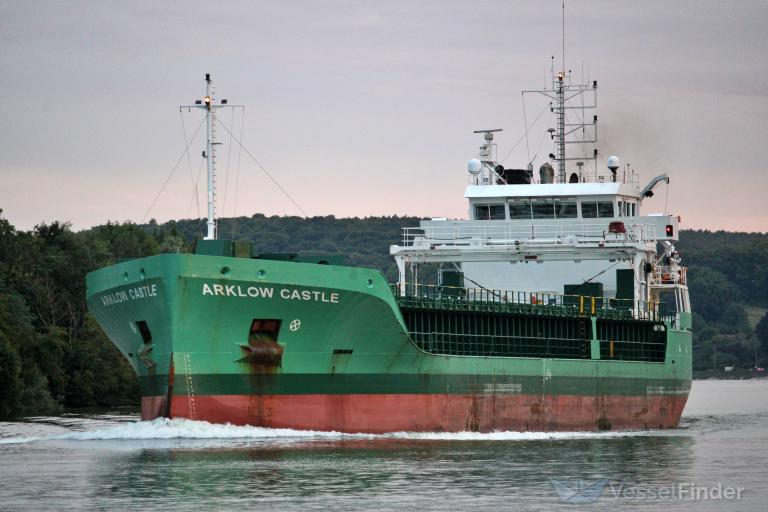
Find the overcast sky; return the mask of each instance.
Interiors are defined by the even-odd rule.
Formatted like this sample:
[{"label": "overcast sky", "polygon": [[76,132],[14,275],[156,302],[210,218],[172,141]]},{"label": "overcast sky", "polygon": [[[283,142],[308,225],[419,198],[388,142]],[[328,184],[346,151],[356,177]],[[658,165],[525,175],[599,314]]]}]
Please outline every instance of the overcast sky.
[{"label": "overcast sky", "polygon": [[[146,213],[180,156],[201,118],[198,112],[180,114],[178,107],[204,96],[204,73],[212,73],[218,96],[247,106],[242,121],[244,143],[309,215],[363,216],[384,214],[465,217],[466,161],[476,155],[479,128],[505,128],[498,138],[500,155],[506,155],[524,131],[520,90],[544,87],[550,68],[550,56],[561,54],[561,1],[359,1],[99,2],[1,1],[0,38],[0,204],[4,217],[19,228],[28,229],[41,221],[68,220],[79,230],[110,220],[163,220],[205,216],[204,175],[200,179],[199,209],[192,192],[202,163],[200,132],[152,210]],[[672,1],[655,2],[571,1],[566,4],[566,67],[599,81],[600,152],[617,155],[640,172],[643,182],[664,171],[672,176],[668,197],[662,186],[643,212],[671,211],[682,216],[682,228],[768,231],[768,28],[768,1]],[[301,214],[221,129],[218,168],[219,215]],[[529,136],[531,158],[538,148],[537,168],[552,149],[540,137],[553,122],[547,112]],[[528,163],[524,142],[504,162],[518,168]],[[239,135],[241,116],[222,111],[221,120]],[[541,110],[532,100],[526,106],[529,123]]]}]

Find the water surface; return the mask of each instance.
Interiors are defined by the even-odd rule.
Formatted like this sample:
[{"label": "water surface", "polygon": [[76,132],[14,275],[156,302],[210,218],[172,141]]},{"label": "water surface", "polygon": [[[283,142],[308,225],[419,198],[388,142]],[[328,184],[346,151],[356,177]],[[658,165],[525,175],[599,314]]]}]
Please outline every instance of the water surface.
[{"label": "water surface", "polygon": [[[743,381],[695,381],[679,430],[620,433],[403,433],[363,435],[228,426],[181,420],[140,422],[134,412],[30,418],[23,421],[0,423],[0,510],[81,510],[126,509],[157,510],[309,510],[484,509],[515,510],[693,510],[765,510],[768,502],[768,380]],[[730,488],[742,498],[724,499]]]}]

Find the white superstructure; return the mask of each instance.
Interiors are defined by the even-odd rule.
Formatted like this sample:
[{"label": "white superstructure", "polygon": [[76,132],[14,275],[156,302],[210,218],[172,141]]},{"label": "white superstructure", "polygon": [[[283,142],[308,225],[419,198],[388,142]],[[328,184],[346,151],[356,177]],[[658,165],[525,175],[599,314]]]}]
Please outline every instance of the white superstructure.
[{"label": "white superstructure", "polygon": [[[525,292],[526,297],[574,295],[598,295],[606,299],[630,300],[634,303],[665,303],[677,312],[690,311],[684,268],[679,266],[679,256],[672,243],[678,239],[678,217],[671,215],[641,215],[643,200],[653,195],[653,187],[662,182],[670,182],[664,173],[641,188],[638,175],[628,168],[620,171],[618,158],[611,156],[607,162],[609,172],[601,173],[599,169],[584,170],[584,162],[589,159],[569,158],[565,152],[569,130],[578,131],[559,117],[558,131],[550,130],[556,149],[539,169],[539,176],[534,176],[532,164],[525,169],[505,169],[496,161],[494,135],[498,130],[481,130],[483,141],[478,156],[468,162],[469,182],[464,195],[468,202],[468,220],[424,219],[418,227],[404,228],[402,242],[390,248],[398,267],[401,294],[420,286],[419,268],[429,263],[439,266],[437,285],[447,285],[444,276],[451,273],[450,284],[458,288]],[[563,72],[554,79],[553,97],[557,102],[552,111],[568,111],[568,86],[563,84]],[[589,144],[596,144],[596,115],[588,123],[593,129],[587,136]],[[579,91],[595,92],[597,84],[592,87],[577,86]],[[595,148],[585,157],[594,157],[595,167],[598,153]]]}]

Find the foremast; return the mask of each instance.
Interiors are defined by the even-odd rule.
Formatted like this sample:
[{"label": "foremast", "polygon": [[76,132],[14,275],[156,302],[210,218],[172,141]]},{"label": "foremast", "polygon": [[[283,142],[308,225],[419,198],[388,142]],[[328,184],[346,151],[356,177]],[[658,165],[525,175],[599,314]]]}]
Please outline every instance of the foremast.
[{"label": "foremast", "polygon": [[206,113],[207,142],[206,147],[207,173],[207,196],[208,210],[207,231],[206,240],[212,240],[216,238],[215,214],[215,110],[213,107],[213,88],[210,74],[206,74],[206,95],[204,99],[204,106]]},{"label": "foremast", "polygon": [[217,120],[216,111],[221,108],[243,108],[243,105],[228,105],[228,99],[222,99],[219,104],[215,104],[215,93],[211,76],[208,72],[205,76],[206,86],[206,92],[204,98],[200,100],[196,100],[194,105],[184,105],[179,109],[188,109],[195,108],[204,110],[206,117],[206,148],[201,155],[207,160],[207,232],[204,240],[216,240],[216,146],[222,144],[216,141],[216,126]]}]

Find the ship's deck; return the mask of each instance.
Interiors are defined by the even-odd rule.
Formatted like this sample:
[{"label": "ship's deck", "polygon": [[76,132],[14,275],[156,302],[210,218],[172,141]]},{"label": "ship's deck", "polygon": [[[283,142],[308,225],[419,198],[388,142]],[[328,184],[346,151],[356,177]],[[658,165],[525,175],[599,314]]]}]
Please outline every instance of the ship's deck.
[{"label": "ship's deck", "polygon": [[[410,337],[420,349],[432,354],[491,357],[523,357],[664,362],[667,342],[667,325],[674,323],[674,315],[665,315],[663,305],[637,301],[578,296],[436,286],[401,287],[394,284],[393,290]],[[598,353],[593,353],[592,341]]]}]

